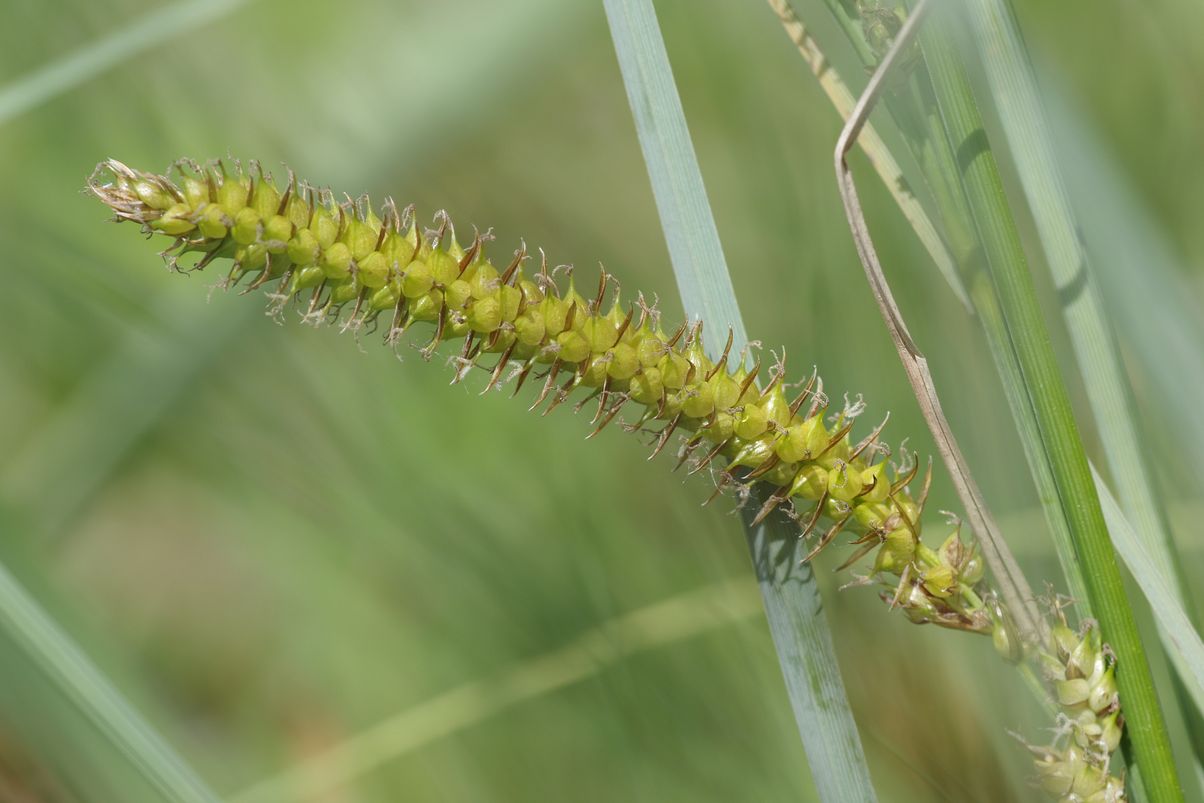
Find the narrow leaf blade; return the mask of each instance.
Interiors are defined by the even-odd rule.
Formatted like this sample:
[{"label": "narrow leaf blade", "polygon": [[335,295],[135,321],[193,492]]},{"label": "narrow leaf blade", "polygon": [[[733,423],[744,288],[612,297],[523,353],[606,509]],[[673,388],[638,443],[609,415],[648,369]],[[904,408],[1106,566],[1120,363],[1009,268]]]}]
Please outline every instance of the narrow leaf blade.
[{"label": "narrow leaf blade", "polygon": [[[604,0],[611,31],[686,313],[707,320],[710,329],[703,329],[704,346],[713,356],[721,351],[730,327],[735,354],[746,346],[747,338],[651,0]],[[801,544],[792,525],[772,518],[747,532],[770,627],[796,719],[820,797],[823,801],[876,800],[858,733],[847,700],[830,633],[811,568],[799,565]]]},{"label": "narrow leaf blade", "polygon": [[[57,704],[66,710],[72,726],[56,730],[59,751],[95,751],[100,744],[104,752],[96,760],[107,765],[106,774],[112,777],[138,777],[141,793],[131,788],[109,790],[126,796],[126,800],[171,803],[219,803],[216,796],[123,697],[71,639],[32,598],[4,566],[0,565],[0,641],[5,645],[6,683],[12,687],[18,665],[28,665],[39,681],[53,688]],[[101,800],[104,792],[96,787],[95,777],[75,779],[88,793],[83,800]],[[6,688],[5,693],[10,695],[14,688]],[[98,732],[102,739],[92,738]]]}]

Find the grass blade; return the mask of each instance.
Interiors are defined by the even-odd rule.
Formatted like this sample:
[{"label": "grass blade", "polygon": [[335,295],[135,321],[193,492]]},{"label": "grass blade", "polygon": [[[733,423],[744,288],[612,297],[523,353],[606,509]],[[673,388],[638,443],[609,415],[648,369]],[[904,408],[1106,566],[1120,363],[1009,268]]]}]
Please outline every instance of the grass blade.
[{"label": "grass blade", "polygon": [[248,0],[186,0],[149,13],[133,24],[122,28],[98,41],[0,88],[0,125],[62,93],[79,85],[119,63],[186,31],[193,30],[228,14],[244,4]]},{"label": "grass blade", "polygon": [[1168,643],[1168,654],[1188,694],[1198,709],[1204,711],[1204,643],[1176,598],[1171,577],[1146,550],[1145,537],[1138,535],[1103,479],[1098,473],[1094,473],[1104,512],[1115,546],[1144,593]]},{"label": "grass blade", "polygon": [[737,353],[748,341],[686,122],[652,6],[643,0],[605,0],[605,6],[628,96],[683,305],[688,316],[712,322],[711,328],[703,332],[705,347],[712,356],[722,352],[729,326],[734,333],[733,352]]},{"label": "grass blade", "polygon": [[[745,347],[747,339],[651,0],[604,0],[611,31],[685,309],[688,316],[701,316],[720,325],[703,333],[705,347],[714,356],[721,352],[727,335],[723,323],[732,328],[735,354]],[[821,801],[876,800],[858,733],[851,713],[813,574],[808,566],[799,566],[803,544],[790,523],[766,523],[747,532],[771,631],[799,729]]]},{"label": "grass blade", "polygon": [[[1023,388],[1020,366],[1015,355],[995,290],[981,260],[981,250],[961,184],[955,154],[947,147],[940,121],[929,107],[931,90],[926,71],[916,70],[909,93],[889,93],[883,100],[909,147],[935,200],[946,241],[962,276],[963,284],[983,329],[995,368],[999,375],[1049,531],[1072,597],[1080,601],[1079,612],[1091,617],[1089,598],[1066,518],[1060,504],[1053,471],[1042,443],[1037,422]],[[859,19],[851,15],[840,0],[822,0],[868,69],[876,67],[876,57],[869,45]],[[957,285],[950,285],[957,294]]]},{"label": "grass blade", "polygon": [[[104,743],[103,755],[90,759],[106,777],[132,777],[141,781],[137,789],[123,786],[106,790],[108,795],[119,794],[126,800],[171,803],[217,803],[218,799],[116,690],[56,623],[42,610],[4,566],[0,565],[0,638],[5,644],[6,681],[5,696],[20,688],[14,685],[16,663],[30,664],[39,682],[53,687],[56,703],[65,704],[76,727],[62,727],[55,730],[56,749],[61,755],[92,751],[83,741]],[[107,799],[103,783],[91,776],[72,779],[81,790],[87,790],[82,799],[98,802]],[[39,708],[37,717],[49,717],[49,713]],[[101,740],[89,740],[90,734],[100,733]]]},{"label": "grass blade", "polygon": [[[1151,562],[1158,572],[1133,572],[1147,597],[1160,597],[1154,613],[1189,623],[1191,605],[1166,516],[1164,500],[1159,498],[1138,427],[1139,419],[1118,353],[1115,334],[1106,321],[1102,296],[1056,160],[1033,74],[1009,0],[973,0],[964,6],[975,36],[991,95],[1056,286],[1060,288],[1063,314],[1106,457],[1107,467],[1127,518],[1136,526],[1123,528],[1126,535],[1137,534],[1140,559]],[[1193,662],[1181,652],[1183,642],[1163,624],[1159,634],[1183,686],[1178,691],[1191,726],[1198,761],[1201,749],[1198,736],[1204,732],[1199,680],[1183,673]],[[1119,530],[1110,525],[1114,543]],[[1126,544],[1131,555],[1135,544]]]},{"label": "grass blade", "polygon": [[[1004,380],[1004,387],[1017,424],[1034,479],[1048,519],[1074,597],[1080,601],[1080,606],[1087,616],[1086,594],[1081,590],[1081,572],[1077,571],[1077,559],[1070,545],[1064,518],[1059,507],[1057,490],[1047,456],[1042,448],[1039,428],[1023,391],[1019,366],[1013,353],[993,288],[971,275],[971,295],[988,339],[997,369]],[[1168,341],[1185,344],[1200,339],[1182,335],[1183,331],[1177,331],[1178,337],[1168,337],[1163,333],[1156,335],[1151,333],[1147,314],[1137,313],[1144,323],[1130,321],[1136,339],[1142,342],[1150,362],[1159,368],[1177,364],[1173,361],[1167,361],[1158,344]],[[1137,279],[1129,268],[1148,249],[1127,247],[1128,260],[1116,259],[1116,248],[1114,244],[1098,249],[1114,266],[1111,278],[1118,284],[1126,281],[1137,287],[1129,287],[1144,297],[1150,295],[1150,283],[1144,275]],[[1060,160],[1071,160],[1080,168],[1079,185],[1086,182],[1098,184],[1098,171],[1093,168],[1099,161],[1099,149],[1095,148],[1094,159],[1082,153],[1081,142],[1086,133],[1079,124],[1074,136],[1063,141],[1076,143],[1060,156]],[[858,53],[864,58],[873,54],[865,47],[858,21],[834,0],[827,4]],[[1088,237],[1088,243],[1099,237],[1114,238],[1117,231],[1128,228],[1137,216],[1130,209],[1122,213],[1108,205],[1110,222],[1100,226],[1096,238]],[[1079,206],[1099,215],[1098,199],[1114,202],[1118,193],[1114,186],[1106,191],[1081,192]],[[1159,395],[1160,400],[1170,399],[1180,404],[1190,395],[1173,389],[1174,380],[1166,383],[1165,392]],[[1184,295],[1175,295],[1171,305],[1156,305],[1158,309],[1172,308],[1182,310],[1184,306]],[[1198,417],[1193,416],[1184,426],[1191,431],[1198,430]],[[999,115],[1014,125],[1019,115],[1013,111]],[[994,42],[988,42],[979,50],[992,55],[996,47]],[[947,203],[942,203],[945,224],[949,225],[950,210]],[[1127,303],[1120,308],[1132,319],[1133,305]],[[1053,105],[1064,119],[1067,113],[1060,102]],[[1188,320],[1172,317],[1171,324],[1180,326]],[[1167,316],[1160,313],[1157,318],[1163,327]],[[960,261],[966,264],[965,255],[959,251],[957,255]],[[921,152],[916,159],[923,164],[925,155]],[[905,113],[901,118],[896,111],[895,120],[908,119]],[[1152,249],[1162,254],[1166,249],[1160,247]],[[1128,291],[1117,296],[1131,298]],[[1038,219],[1047,220],[1049,215],[1039,215]],[[840,104],[834,99],[834,104],[840,112]],[[1080,245],[1077,240],[1073,244],[1076,249]],[[1191,355],[1191,362],[1199,362]],[[949,200],[938,196],[938,201]],[[970,259],[970,268],[975,267]]]},{"label": "grass blade", "polygon": [[1060,499],[1084,573],[1093,611],[1121,666],[1117,676],[1135,758],[1151,801],[1182,801],[1166,728],[1140,637],[1125,591],[1066,389],[1055,358],[1026,261],[991,150],[960,59],[953,46],[957,34],[948,14],[935,15],[926,34],[924,49],[951,150],[961,155],[961,176],[1024,381],[1054,473]]},{"label": "grass blade", "polygon": [[1148,420],[1158,425],[1188,469],[1176,475],[1189,493],[1198,493],[1202,487],[1195,478],[1204,476],[1204,416],[1199,416],[1198,399],[1204,396],[1204,351],[1197,346],[1204,341],[1204,313],[1199,304],[1199,291],[1187,280],[1182,258],[1169,246],[1170,240],[1121,171],[1095,131],[1088,125],[1076,99],[1065,90],[1049,92],[1045,107],[1052,128],[1058,132],[1055,157],[1064,174],[1073,207],[1079,211],[1083,232],[1112,318],[1126,346],[1134,351],[1132,363],[1151,390],[1142,399],[1159,410]]},{"label": "grass blade", "polygon": [[1031,71],[1024,54],[1013,12],[1005,0],[973,0],[965,5],[984,59],[983,64],[1000,120],[1055,281],[1062,293],[1062,308],[1107,458],[1107,465],[1124,508],[1151,559],[1171,582],[1176,597],[1183,598],[1183,584],[1175,569],[1177,562],[1167,523],[1148,468],[1124,372],[1115,348],[1115,337],[1104,316],[1103,302],[1053,151]]}]

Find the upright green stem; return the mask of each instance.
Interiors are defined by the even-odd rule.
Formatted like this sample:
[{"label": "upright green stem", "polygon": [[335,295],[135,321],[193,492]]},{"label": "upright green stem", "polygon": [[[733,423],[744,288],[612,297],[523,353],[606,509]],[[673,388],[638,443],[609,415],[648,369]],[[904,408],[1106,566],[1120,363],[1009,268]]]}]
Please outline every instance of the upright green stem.
[{"label": "upright green stem", "polygon": [[[1031,405],[1023,393],[1021,374],[994,290],[985,266],[953,150],[948,147],[942,122],[937,111],[926,69],[920,64],[908,82],[884,97],[884,103],[899,127],[921,171],[921,179],[933,201],[948,247],[961,273],[961,280],[981,323],[1013,417],[1056,552],[1072,598],[1081,601],[1079,612],[1084,616],[1091,616],[1083,575],[1058,498],[1052,470],[1045,453]],[[860,20],[849,12],[841,0],[823,0],[867,67],[876,66],[877,56],[869,46]]]},{"label": "upright green stem", "polygon": [[[1147,455],[1137,413],[1126,379],[1116,338],[1106,318],[1103,299],[1056,160],[1033,73],[1010,0],[972,0],[963,6],[972,25],[991,94],[1046,256],[1046,261],[1061,297],[1063,314],[1095,419],[1115,491],[1151,562],[1162,572],[1162,583],[1176,596],[1190,619],[1194,608],[1165,511]],[[1204,718],[1190,699],[1182,677],[1181,658],[1171,644],[1166,650],[1175,666],[1176,689],[1197,760],[1204,756]],[[1165,645],[1172,635],[1159,628]]]},{"label": "upright green stem", "polygon": [[985,257],[1049,462],[1076,553],[1083,567],[1089,601],[1103,634],[1118,659],[1117,679],[1134,758],[1140,769],[1150,800],[1161,803],[1183,800],[1172,757],[1168,735],[1141,641],[1104,520],[1097,493],[1016,228],[970,87],[954,41],[947,14],[934,14],[924,38],[924,51],[949,145],[957,155],[962,180]]}]

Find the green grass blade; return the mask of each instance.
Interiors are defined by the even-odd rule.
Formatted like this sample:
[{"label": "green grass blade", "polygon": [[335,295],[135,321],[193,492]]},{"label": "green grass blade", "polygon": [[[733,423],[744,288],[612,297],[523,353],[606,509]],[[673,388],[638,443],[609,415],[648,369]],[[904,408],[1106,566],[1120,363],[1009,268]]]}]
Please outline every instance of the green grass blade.
[{"label": "green grass blade", "polygon": [[1000,304],[1049,459],[1077,553],[1082,564],[1093,612],[1119,660],[1118,682],[1134,756],[1151,801],[1182,801],[1182,797],[1160,706],[1108,532],[1068,396],[1062,380],[1017,231],[964,69],[953,44],[957,31],[947,13],[934,15],[926,32],[924,48],[950,146],[959,156],[962,180]]},{"label": "green grass blade", "polygon": [[186,31],[191,31],[228,14],[244,4],[248,0],[189,0],[167,6],[145,15],[135,23],[121,28],[112,34],[68,56],[55,61],[0,88],[0,125],[94,77],[117,64]]},{"label": "green grass blade", "polygon": [[1107,465],[1123,507],[1152,561],[1171,582],[1176,596],[1182,599],[1183,589],[1166,519],[1149,471],[1129,392],[1111,328],[1105,320],[1103,302],[1052,148],[1033,77],[1021,43],[1014,15],[1006,0],[971,0],[965,7],[972,22],[995,105],[1056,285],[1074,293],[1064,293],[1062,308],[1107,458]]},{"label": "green grass blade", "polygon": [[[1112,239],[1097,248],[1112,268],[1107,277],[1117,285],[1126,284],[1126,289],[1114,294],[1125,299],[1158,295],[1171,296],[1151,305],[1160,310],[1184,310],[1186,294],[1156,293],[1156,287],[1165,288],[1175,276],[1165,267],[1172,262],[1164,257],[1159,261],[1161,284],[1135,274],[1130,268],[1136,261],[1147,262],[1146,253],[1166,254],[1161,240],[1155,236],[1151,247],[1148,224],[1145,228],[1145,246],[1121,248],[1128,258],[1117,258],[1118,248],[1111,240],[1142,218],[1130,206],[1121,211],[1116,202],[1128,197],[1112,175],[1101,177],[1095,166],[1106,157],[1097,146],[1089,156],[1083,153],[1082,142],[1091,134],[1079,124],[1073,128],[1077,133],[1061,140],[1076,143],[1061,154],[1057,164],[1073,163],[1077,168],[1078,207],[1088,209],[1088,216],[1101,217],[1100,200],[1105,201],[1108,220],[1088,227],[1088,244],[1102,237]],[[992,286],[971,276],[972,296],[1006,392],[1034,479],[1074,598],[1078,599],[1081,614],[1090,615],[1081,578],[1060,507],[1053,475],[1041,444],[1040,431],[1024,393],[1019,370]],[[1157,314],[1158,327],[1175,331],[1151,333],[1149,306],[1137,305],[1141,311],[1134,313],[1134,303],[1121,305],[1122,320],[1129,322],[1128,334],[1141,345],[1146,359],[1157,369],[1177,365],[1158,349],[1168,340],[1182,345],[1200,340],[1184,332],[1183,325],[1194,321],[1188,316]],[[828,5],[856,50],[864,57],[873,56],[864,46],[859,23],[834,0],[829,0]],[[1175,378],[1168,378],[1157,401],[1182,408],[1190,394],[1174,389]],[[1060,129],[1068,128],[1066,103],[1053,103],[1053,110],[1060,114]],[[1191,416],[1184,425],[1185,431],[1198,431],[1198,416]],[[951,213],[948,204],[942,204],[946,224]],[[995,45],[988,43],[981,51],[991,54]],[[1194,367],[1198,355],[1184,355]],[[1016,113],[1000,115],[1013,123]],[[1094,185],[1093,191],[1079,189],[1084,184]],[[1098,187],[1102,180],[1108,183],[1107,190]],[[962,263],[973,261],[958,253]],[[964,214],[964,210],[953,209],[953,215]],[[1194,449],[1196,459],[1203,452]],[[923,162],[923,152],[916,157]]]},{"label": "green grass blade", "polygon": [[1198,401],[1204,394],[1204,323],[1198,289],[1191,284],[1183,259],[1170,245],[1171,240],[1127,179],[1072,95],[1055,87],[1047,95],[1045,107],[1052,128],[1058,132],[1056,158],[1065,175],[1073,207],[1080,212],[1082,228],[1111,316],[1127,349],[1132,349],[1132,364],[1150,389],[1142,399],[1158,412],[1148,418],[1172,444],[1187,469],[1181,476],[1189,493],[1198,493],[1203,486],[1193,478],[1204,477],[1204,416],[1199,416]]},{"label": "green grass blade", "polygon": [[[1155,565],[1157,573],[1133,571],[1147,598],[1160,597],[1154,609],[1161,623],[1160,636],[1181,681],[1185,716],[1193,718],[1192,734],[1203,734],[1199,680],[1183,673],[1192,665],[1204,672],[1204,663],[1194,663],[1181,652],[1182,640],[1166,627],[1162,617],[1170,615],[1189,623],[1190,604],[1162,500],[1157,492],[1138,427],[1139,419],[1118,353],[1115,334],[1105,319],[1103,299],[1053,149],[1032,71],[1009,0],[972,0],[964,5],[972,26],[993,101],[1056,286],[1062,289],[1062,309],[1107,461],[1107,467],[1127,519],[1135,524],[1123,532],[1137,535],[1141,558]],[[1117,527],[1109,527],[1116,541]]]},{"label": "green grass blade", "polygon": [[[119,793],[125,800],[170,803],[217,803],[218,799],[107,680],[61,628],[39,606],[4,567],[0,565],[0,642],[4,643],[5,687],[2,697],[21,692],[19,677],[34,677],[38,683],[52,687],[56,709],[64,707],[72,727],[60,727],[54,732],[55,748],[59,756],[88,752],[93,775],[70,779],[83,793],[82,800],[100,803]],[[39,707],[34,716],[50,718],[51,713]],[[137,789],[123,784],[118,778],[137,782]],[[31,671],[19,673],[18,666],[28,665]],[[100,756],[96,755],[97,744],[103,745]]]},{"label": "green grass blade", "polygon": [[[651,0],[604,0],[611,31],[686,313],[713,322],[710,330],[703,333],[705,346],[711,354],[721,353],[730,326],[735,354],[748,343]],[[823,801],[876,800],[856,726],[853,720],[813,574],[808,566],[799,567],[801,543],[792,525],[779,522],[748,530],[748,538],[774,642],[815,783]]]},{"label": "green grass blade", "polygon": [[729,326],[734,334],[733,353],[739,353],[747,337],[682,108],[652,5],[644,0],[604,0],[626,89],[684,308],[688,316],[707,321],[711,326],[703,331],[704,345],[713,356],[722,352]]},{"label": "green grass blade", "polygon": [[1179,673],[1186,691],[1198,709],[1204,711],[1204,643],[1176,598],[1172,579],[1165,569],[1148,553],[1145,543],[1147,537],[1137,533],[1103,479],[1096,473],[1095,478],[1105,516],[1117,550],[1144,593],[1168,643],[1168,655]]},{"label": "green grass blade", "polygon": [[[964,285],[980,322],[1018,434],[1052,542],[1072,597],[1080,601],[1080,614],[1091,616],[1087,591],[1066,518],[1060,504],[1052,467],[1042,443],[1037,421],[1023,389],[1020,369],[994,288],[982,264],[980,248],[960,182],[955,154],[946,146],[940,122],[916,99],[928,91],[926,74],[918,71],[913,81],[920,93],[887,95],[884,101],[893,121],[903,134],[933,194],[952,254],[962,272]],[[822,0],[868,69],[876,65],[876,58],[866,41],[860,21],[849,14],[840,0]]]}]

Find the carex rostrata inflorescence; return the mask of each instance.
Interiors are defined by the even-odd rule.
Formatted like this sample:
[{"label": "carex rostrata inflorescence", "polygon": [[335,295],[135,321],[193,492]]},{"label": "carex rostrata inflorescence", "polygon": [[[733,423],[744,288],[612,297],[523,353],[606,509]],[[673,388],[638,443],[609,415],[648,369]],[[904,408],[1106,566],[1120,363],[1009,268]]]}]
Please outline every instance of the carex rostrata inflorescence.
[{"label": "carex rostrata inflorescence", "polygon": [[[820,379],[813,373],[797,393],[788,388],[784,365],[729,361],[731,345],[714,361],[702,351],[699,323],[664,330],[658,312],[643,299],[624,305],[616,282],[604,270],[589,296],[578,293],[571,274],[562,288],[542,257],[533,273],[525,246],[497,265],[485,254],[489,236],[478,234],[463,248],[446,213],[438,213],[429,229],[422,227],[412,207],[401,209],[390,199],[377,212],[366,198],[342,200],[289,174],[282,190],[253,161],[245,171],[238,163],[178,161],[172,168],[178,180],[108,161],[99,164],[87,186],[122,220],[172,240],[162,255],[175,270],[201,270],[221,259],[233,262],[221,284],[266,289],[273,314],[292,304],[309,323],[335,323],[358,332],[379,328],[391,346],[422,323],[421,352],[428,359],[441,344],[455,344],[453,383],[483,367],[486,391],[512,383],[515,394],[532,378],[539,386],[532,409],[552,410],[580,389],[576,409],[592,405],[592,437],[617,419],[628,429],[651,433],[654,456],[679,434],[678,464],[693,473],[709,469],[716,478],[716,496],[726,488],[747,499],[754,484],[760,486],[758,521],[776,510],[794,518],[811,546],[808,560],[847,531],[857,547],[842,569],[873,553],[872,569],[857,583],[880,585],[883,598],[914,621],[991,635],[1002,652],[1015,659],[1023,652],[999,602],[986,588],[982,556],[954,529],[935,550],[921,540],[921,517],[931,480],[931,463],[922,478],[914,455],[902,465],[891,465],[879,440],[883,425],[854,442],[851,428],[861,405],[850,405],[830,416]],[[1043,780],[1070,772],[1083,755],[1059,751],[1039,754]]]}]

